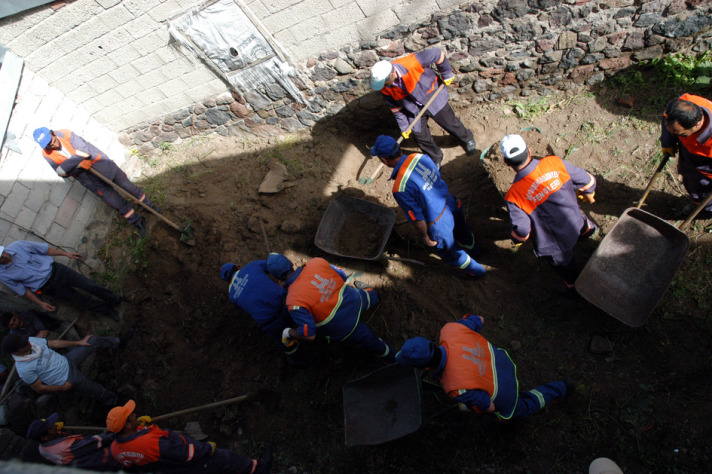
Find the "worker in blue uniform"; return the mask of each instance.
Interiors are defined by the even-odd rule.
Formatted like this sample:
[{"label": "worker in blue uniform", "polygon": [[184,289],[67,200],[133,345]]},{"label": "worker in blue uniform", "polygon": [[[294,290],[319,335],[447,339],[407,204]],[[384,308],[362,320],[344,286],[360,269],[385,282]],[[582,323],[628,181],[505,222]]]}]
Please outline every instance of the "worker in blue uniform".
[{"label": "worker in blue uniform", "polygon": [[406,155],[402,153],[396,140],[386,135],[380,135],[371,149],[371,155],[379,158],[384,165],[394,169],[390,179],[395,181],[392,190],[395,199],[417,231],[425,246],[432,248],[448,264],[458,267],[471,277],[478,277],[485,274],[485,268],[474,259],[480,253],[473,234],[467,223],[461,208],[461,202],[449,193],[447,184],[443,181],[437,168],[428,155],[418,154]]},{"label": "worker in blue uniform", "polygon": [[415,337],[407,340],[396,356],[397,363],[403,365],[430,370],[433,376],[440,379],[443,389],[450,398],[458,402],[461,410],[485,414],[492,414],[500,420],[508,420],[526,417],[538,411],[553,402],[562,400],[573,385],[570,380],[545,383],[527,391],[520,391],[516,371],[516,366],[505,350],[494,346],[480,334],[484,321],[480,315],[466,314],[462,319],[445,325],[441,330],[439,345],[434,344],[424,337]]},{"label": "worker in blue uniform", "polygon": [[303,350],[300,350],[299,344],[294,344],[288,347],[282,344],[282,332],[284,328],[294,324],[285,305],[287,291],[271,278],[267,270],[267,260],[255,260],[241,268],[233,263],[225,263],[220,270],[221,278],[229,282],[229,299],[234,305],[248,313],[268,336],[277,343],[286,356],[289,363],[293,365],[301,365],[306,362]]}]

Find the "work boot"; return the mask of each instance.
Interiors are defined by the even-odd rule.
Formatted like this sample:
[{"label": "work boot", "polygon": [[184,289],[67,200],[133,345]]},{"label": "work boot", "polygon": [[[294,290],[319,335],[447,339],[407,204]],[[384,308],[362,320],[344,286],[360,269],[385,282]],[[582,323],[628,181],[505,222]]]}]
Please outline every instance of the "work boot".
[{"label": "work boot", "polygon": [[471,156],[475,155],[476,151],[476,142],[473,137],[473,139],[469,141],[465,144],[465,147],[467,156]]},{"label": "work boot", "polygon": [[358,289],[364,290],[368,290],[372,289],[372,287],[363,281],[357,280],[353,282],[353,286],[357,288]]},{"label": "work boot", "polygon": [[258,460],[258,464],[262,467],[264,473],[269,473],[271,469],[273,461],[273,456],[274,447],[268,444]]},{"label": "work boot", "polygon": [[146,238],[146,219],[143,218],[143,216],[140,216],[138,222],[137,220],[135,225],[138,230],[138,234],[139,238],[144,239]]}]

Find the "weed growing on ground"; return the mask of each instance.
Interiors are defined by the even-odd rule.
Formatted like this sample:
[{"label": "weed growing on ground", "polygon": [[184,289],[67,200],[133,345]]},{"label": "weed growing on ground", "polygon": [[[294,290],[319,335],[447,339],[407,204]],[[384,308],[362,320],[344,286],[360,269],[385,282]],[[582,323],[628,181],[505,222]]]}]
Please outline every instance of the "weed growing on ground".
[{"label": "weed growing on ground", "polygon": [[513,100],[507,102],[508,105],[512,106],[512,110],[519,118],[530,121],[544,115],[550,111],[551,107],[546,97],[539,97],[526,103]]}]

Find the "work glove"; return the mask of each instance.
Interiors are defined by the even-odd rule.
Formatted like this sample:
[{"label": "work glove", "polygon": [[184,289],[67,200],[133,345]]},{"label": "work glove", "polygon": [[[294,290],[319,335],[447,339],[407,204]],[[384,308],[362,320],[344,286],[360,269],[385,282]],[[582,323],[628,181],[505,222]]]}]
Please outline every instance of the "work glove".
[{"label": "work glove", "polygon": [[143,427],[151,423],[152,420],[150,416],[146,415],[145,415],[138,418],[137,419],[139,426]]},{"label": "work glove", "polygon": [[443,79],[443,83],[447,86],[449,86],[453,81],[454,80],[454,76],[447,79]]},{"label": "work glove", "polygon": [[291,337],[289,333],[291,329],[292,328],[286,328],[283,330],[282,337],[282,342],[286,347],[290,347],[294,345],[297,341],[293,338]]},{"label": "work glove", "polygon": [[674,156],[675,152],[675,151],[674,147],[663,147],[661,151],[662,151],[663,155],[667,155]]},{"label": "work glove", "polygon": [[85,170],[89,170],[87,169],[91,168],[92,164],[91,160],[87,159],[84,159],[79,163],[78,168],[84,169]]},{"label": "work glove", "polygon": [[211,447],[211,450],[210,455],[213,455],[216,449],[216,443],[212,441],[208,441],[208,443]]},{"label": "work glove", "polygon": [[411,133],[411,132],[409,129],[408,131],[402,132],[402,135],[404,139],[408,139]]},{"label": "work glove", "polygon": [[62,430],[64,425],[64,422],[63,422],[59,421],[61,422],[57,422],[53,425],[59,430]]},{"label": "work glove", "polygon": [[595,191],[591,193],[586,194],[582,192],[578,191],[577,192],[578,198],[589,203],[595,203]]}]

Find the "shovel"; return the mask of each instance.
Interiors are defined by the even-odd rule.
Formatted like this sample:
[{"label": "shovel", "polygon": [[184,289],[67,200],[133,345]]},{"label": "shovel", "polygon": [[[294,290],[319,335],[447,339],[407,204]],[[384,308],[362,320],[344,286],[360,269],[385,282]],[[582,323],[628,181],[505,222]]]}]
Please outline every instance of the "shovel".
[{"label": "shovel", "polygon": [[[415,126],[426,111],[439,94],[446,86],[444,83],[441,83],[439,87],[433,95],[427,102],[408,127],[404,133],[409,133],[412,129]],[[372,175],[368,178],[363,177],[359,179],[358,183],[368,186],[372,183],[377,175],[381,170],[384,165],[381,162]],[[397,139],[397,143],[399,146],[403,139],[403,134]]]},{"label": "shovel", "polygon": [[194,230],[189,223],[185,228],[181,228],[176,224],[165,217],[143,202],[139,200],[134,196],[129,193],[104,176],[99,172],[92,168],[88,170],[97,177],[105,182],[126,198],[128,198],[161,219],[175,229],[181,232],[181,236],[180,241],[191,246],[195,246],[196,244],[194,237]]}]

